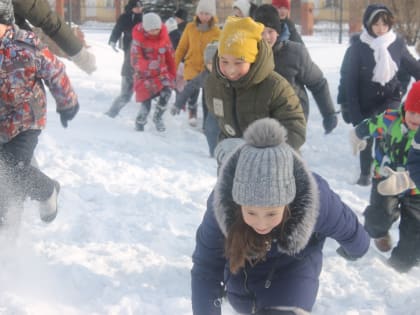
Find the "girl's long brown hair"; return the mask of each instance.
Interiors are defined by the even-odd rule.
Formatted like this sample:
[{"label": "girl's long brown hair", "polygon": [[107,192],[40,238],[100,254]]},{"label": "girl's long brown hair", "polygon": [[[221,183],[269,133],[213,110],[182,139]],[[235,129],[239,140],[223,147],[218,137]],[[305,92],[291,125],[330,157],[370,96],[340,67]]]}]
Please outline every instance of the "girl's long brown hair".
[{"label": "girl's long brown hair", "polygon": [[[257,233],[248,225],[244,222],[240,205],[235,211],[235,219],[229,230],[225,243],[225,254],[229,261],[229,268],[232,273],[237,273],[240,269],[244,267],[247,260],[253,259],[253,261],[258,261],[265,258],[267,252],[271,245],[272,237],[271,233],[265,235],[261,235]],[[289,208],[286,206],[284,213],[282,222],[279,227],[280,229],[280,233],[283,233],[283,227],[289,215]]]}]

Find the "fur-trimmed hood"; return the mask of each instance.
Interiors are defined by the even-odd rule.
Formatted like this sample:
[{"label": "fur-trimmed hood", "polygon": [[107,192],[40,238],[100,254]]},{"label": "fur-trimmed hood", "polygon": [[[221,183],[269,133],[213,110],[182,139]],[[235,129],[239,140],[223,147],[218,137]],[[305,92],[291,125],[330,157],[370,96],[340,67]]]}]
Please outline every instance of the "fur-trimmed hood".
[{"label": "fur-trimmed hood", "polygon": [[[273,236],[277,239],[278,251],[290,255],[297,254],[306,247],[313,232],[319,212],[319,191],[315,180],[300,157],[294,152],[294,173],[296,184],[296,197],[289,206],[291,215],[285,223],[283,236],[274,232]],[[216,219],[222,232],[226,236],[235,219],[235,210],[240,206],[234,202],[232,196],[232,188],[236,167],[241,150],[244,146],[240,146],[237,150],[228,157],[221,167],[214,193],[214,210]]]}]

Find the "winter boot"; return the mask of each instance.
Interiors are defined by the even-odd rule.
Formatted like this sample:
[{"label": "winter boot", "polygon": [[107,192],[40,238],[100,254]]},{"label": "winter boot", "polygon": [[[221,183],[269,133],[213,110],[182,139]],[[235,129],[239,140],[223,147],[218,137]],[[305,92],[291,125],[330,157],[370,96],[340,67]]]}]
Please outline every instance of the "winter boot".
[{"label": "winter boot", "polygon": [[163,107],[159,105],[157,105],[153,116],[153,121],[157,130],[157,131],[162,132],[166,130],[162,117],[165,110],[165,107]]},{"label": "winter boot", "polygon": [[147,122],[147,118],[149,114],[150,110],[150,104],[146,104],[142,103],[140,110],[136,118],[135,125],[135,129],[138,131],[144,131],[144,127]]},{"label": "winter boot", "polygon": [[189,108],[189,117],[188,122],[190,126],[195,127],[197,126],[197,109],[196,107],[194,108]]},{"label": "winter boot", "polygon": [[392,242],[391,237],[388,232],[385,236],[378,238],[374,239],[375,246],[377,247],[379,251],[383,252],[387,252],[391,250],[392,246]]},{"label": "winter boot", "polygon": [[52,222],[55,218],[57,214],[58,208],[57,204],[58,194],[60,190],[60,185],[57,181],[53,180],[54,184],[53,191],[49,198],[45,201],[41,201],[39,205],[39,209],[40,217],[42,221],[47,223]]},{"label": "winter boot", "polygon": [[370,175],[364,175],[362,173],[357,181],[357,184],[361,186],[369,186],[371,183],[371,179]]}]

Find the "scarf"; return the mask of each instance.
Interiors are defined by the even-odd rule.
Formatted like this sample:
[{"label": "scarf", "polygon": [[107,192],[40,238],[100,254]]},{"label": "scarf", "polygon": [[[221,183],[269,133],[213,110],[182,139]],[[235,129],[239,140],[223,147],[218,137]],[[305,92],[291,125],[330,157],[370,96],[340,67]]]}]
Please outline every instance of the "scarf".
[{"label": "scarf", "polygon": [[389,45],[393,43],[396,39],[396,35],[393,30],[391,30],[385,34],[381,36],[375,38],[368,34],[365,28],[364,28],[360,37],[361,41],[367,44],[372,49],[374,53],[374,57],[376,64],[373,70],[373,74],[372,81],[379,83],[383,86],[393,78],[398,70],[398,68],[391,56],[388,50]]}]

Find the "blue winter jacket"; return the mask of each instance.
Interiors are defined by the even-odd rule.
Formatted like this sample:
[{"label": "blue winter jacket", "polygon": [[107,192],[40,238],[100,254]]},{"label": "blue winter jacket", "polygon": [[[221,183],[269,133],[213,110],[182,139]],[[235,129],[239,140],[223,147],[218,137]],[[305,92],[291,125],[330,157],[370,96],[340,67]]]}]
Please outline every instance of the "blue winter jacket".
[{"label": "blue winter jacket", "polygon": [[274,306],[286,306],[297,307],[310,312],[316,299],[319,283],[319,277],[322,267],[322,250],[326,237],[334,238],[350,256],[360,257],[367,252],[369,245],[369,237],[353,212],[330,188],[324,179],[308,171],[299,157],[294,155],[294,172],[296,183],[296,197],[289,206],[291,214],[284,226],[285,235],[273,232],[273,242],[265,260],[253,266],[248,264],[236,274],[232,274],[229,270],[228,262],[224,255],[225,237],[235,219],[234,210],[238,205],[233,201],[231,191],[240,148],[222,165],[215,189],[207,201],[207,210],[196,234],[196,247],[193,254],[192,283],[192,301],[193,315],[215,315],[221,314],[219,301],[223,294],[223,287],[220,283],[224,283],[228,300],[238,313],[247,314]]},{"label": "blue winter jacket", "polygon": [[[402,93],[401,84],[396,74],[385,86],[372,81],[373,73],[376,64],[373,51],[368,45],[360,40],[360,36],[358,35],[351,39],[351,45],[348,49],[345,56],[349,60],[343,60],[343,64],[346,64],[347,69],[341,73],[347,75],[343,80],[347,102],[351,121],[354,126],[361,122],[364,119],[369,118],[380,113],[389,108],[398,108],[400,104]],[[388,50],[398,69],[404,69],[417,80],[420,80],[420,65],[409,52],[405,43],[401,37],[397,36],[396,40],[388,46]]]}]

